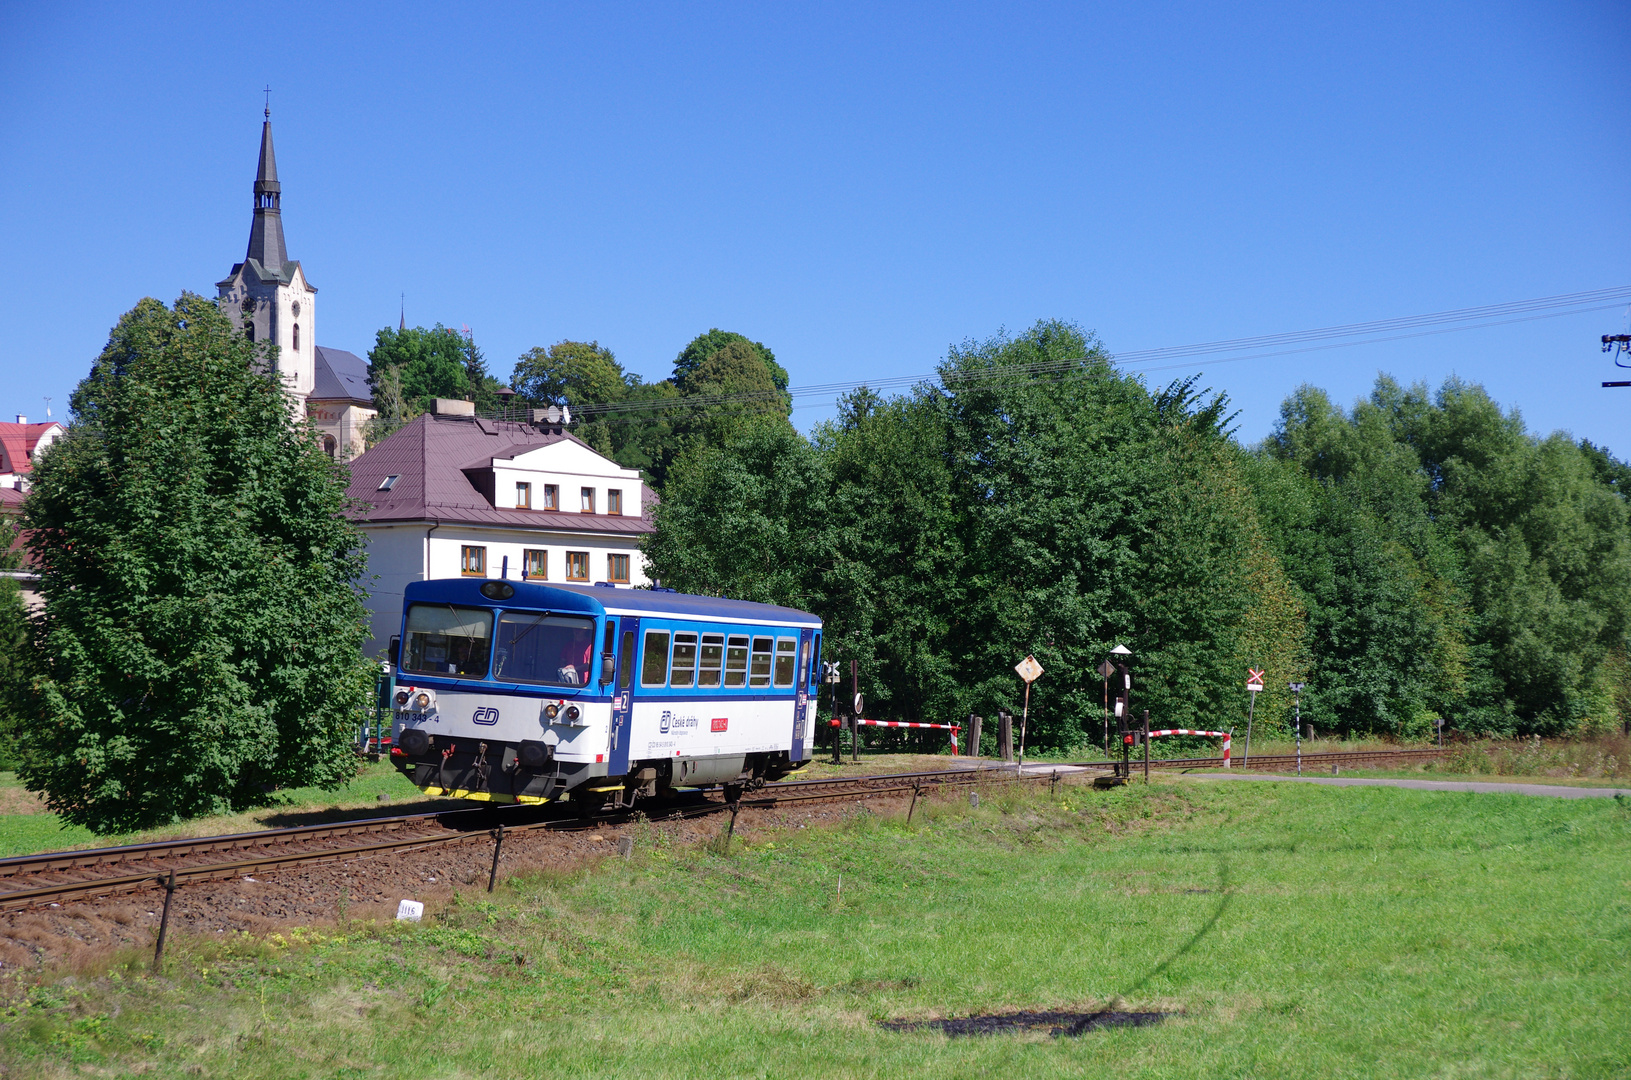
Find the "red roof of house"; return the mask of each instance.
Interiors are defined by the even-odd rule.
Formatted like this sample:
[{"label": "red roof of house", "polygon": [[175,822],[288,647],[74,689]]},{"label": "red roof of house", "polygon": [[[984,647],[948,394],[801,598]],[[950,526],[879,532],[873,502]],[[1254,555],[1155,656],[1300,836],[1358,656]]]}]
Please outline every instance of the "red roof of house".
[{"label": "red roof of house", "polygon": [[[528,529],[631,534],[653,532],[648,510],[657,502],[655,493],[641,482],[640,515],[615,516],[495,507],[473,484],[464,471],[490,468],[494,457],[510,458],[527,451],[566,440],[588,446],[571,434],[520,423],[427,414],[415,419],[352,462],[349,496],[369,506],[354,519],[365,524],[429,521]],[[378,490],[382,482],[391,474],[399,477],[388,491]]]},{"label": "red roof of house", "polygon": [[41,423],[0,423],[0,472],[26,473],[32,469],[32,454],[39,441],[50,429],[60,427],[55,421]]}]

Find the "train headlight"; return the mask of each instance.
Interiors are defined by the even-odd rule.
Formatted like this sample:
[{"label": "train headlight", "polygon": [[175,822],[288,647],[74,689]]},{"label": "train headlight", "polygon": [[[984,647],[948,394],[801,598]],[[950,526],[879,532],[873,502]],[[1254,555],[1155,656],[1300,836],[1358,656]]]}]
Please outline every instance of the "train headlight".
[{"label": "train headlight", "polygon": [[425,692],[420,692],[414,698],[414,703],[415,707],[421,710],[429,708],[432,702],[431,696]]},{"label": "train headlight", "polygon": [[407,690],[401,690],[396,693],[394,700],[396,705],[400,708],[404,708],[408,705],[411,695]]},{"label": "train headlight", "polygon": [[570,722],[575,722],[580,717],[580,710],[576,705],[566,707],[565,714],[566,719]]},{"label": "train headlight", "polygon": [[551,703],[545,706],[543,710],[543,714],[546,720],[550,721],[554,721],[559,712],[559,705]]}]

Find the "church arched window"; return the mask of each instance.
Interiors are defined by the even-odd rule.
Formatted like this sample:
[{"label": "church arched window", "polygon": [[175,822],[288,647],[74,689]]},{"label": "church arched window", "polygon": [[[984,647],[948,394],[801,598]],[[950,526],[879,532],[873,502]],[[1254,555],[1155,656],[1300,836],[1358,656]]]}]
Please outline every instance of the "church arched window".
[{"label": "church arched window", "polygon": [[248,340],[252,343],[255,341],[255,327],[253,322],[246,322],[246,332]]},{"label": "church arched window", "polygon": [[300,349],[300,325],[297,323],[293,323],[293,333],[292,346],[294,351],[298,352]]},{"label": "church arched window", "polygon": [[324,435],[322,442],[324,452],[332,459],[336,456],[337,442],[333,435]]}]

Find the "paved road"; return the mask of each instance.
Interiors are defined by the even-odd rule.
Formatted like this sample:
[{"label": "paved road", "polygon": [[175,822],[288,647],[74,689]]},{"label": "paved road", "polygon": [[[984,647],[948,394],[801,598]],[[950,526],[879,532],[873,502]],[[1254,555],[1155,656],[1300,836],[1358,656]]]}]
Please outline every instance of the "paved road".
[{"label": "paved road", "polygon": [[1296,782],[1340,786],[1387,786],[1438,791],[1465,791],[1487,793],[1509,793],[1566,798],[1606,798],[1621,794],[1631,797],[1631,789],[1617,788],[1594,788],[1553,785],[1401,779],[1321,777],[1210,773],[1206,774],[1188,774],[1187,778],[1197,780],[1230,780]]}]

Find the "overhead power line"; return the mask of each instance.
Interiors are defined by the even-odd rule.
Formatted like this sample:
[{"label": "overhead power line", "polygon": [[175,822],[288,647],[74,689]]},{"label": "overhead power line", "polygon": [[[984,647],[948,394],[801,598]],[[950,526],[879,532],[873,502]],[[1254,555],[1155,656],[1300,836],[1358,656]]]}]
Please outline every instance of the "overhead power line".
[{"label": "overhead power line", "polygon": [[[1016,365],[995,365],[949,373],[939,371],[844,382],[801,385],[786,390],[682,397],[573,406],[583,420],[672,409],[760,403],[785,398],[833,397],[864,388],[888,390],[930,383],[1032,382],[1075,370],[1085,373],[1103,366],[1151,365],[1143,370],[1164,370],[1329,350],[1494,327],[1613,308],[1631,300],[1631,285],[1418,315],[1298,331],[1112,354],[1100,352],[1078,357]],[[1158,363],[1192,358],[1189,363]],[[806,401],[794,407],[820,404]]]}]

